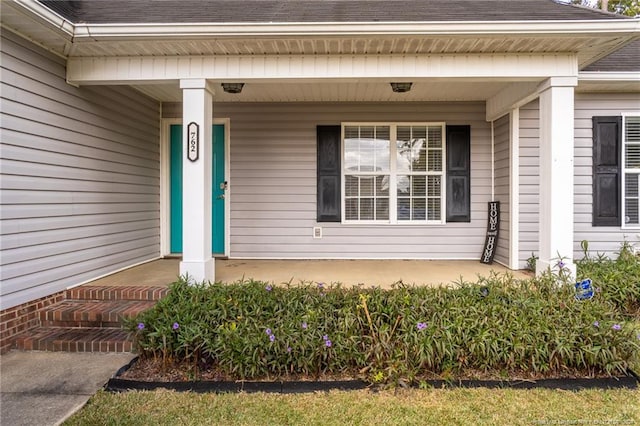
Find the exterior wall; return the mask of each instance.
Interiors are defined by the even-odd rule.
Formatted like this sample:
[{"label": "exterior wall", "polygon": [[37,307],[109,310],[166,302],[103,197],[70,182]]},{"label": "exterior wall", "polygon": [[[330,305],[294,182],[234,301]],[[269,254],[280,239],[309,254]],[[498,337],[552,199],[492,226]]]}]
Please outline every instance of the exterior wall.
[{"label": "exterior wall", "polygon": [[539,244],[538,238],[539,226],[538,220],[539,216],[539,101],[535,100],[520,108],[520,135],[519,154],[520,158],[519,169],[520,173],[519,196],[519,216],[520,220],[519,239],[519,265],[522,270],[527,264],[527,259],[538,252]]},{"label": "exterior wall", "polygon": [[495,260],[505,265],[509,265],[510,220],[510,206],[509,202],[510,180],[509,168],[510,164],[509,156],[510,140],[510,134],[509,115],[506,115],[494,122],[495,193],[495,199],[500,202],[500,222],[498,243],[495,255]]},{"label": "exterior wall", "polygon": [[588,240],[591,254],[601,253],[611,256],[620,249],[621,243],[625,240],[640,248],[640,229],[623,229],[619,226],[613,227],[592,227],[592,200],[593,194],[592,169],[593,165],[592,160],[593,151],[592,116],[618,116],[625,112],[640,112],[640,93],[577,93],[575,101],[575,152],[574,185],[575,195],[574,216],[575,228],[574,249],[576,257],[582,257],[581,240]]},{"label": "exterior wall", "polygon": [[[214,117],[230,119],[231,151],[231,170],[229,198],[231,203],[231,258],[352,258],[479,259],[485,238],[488,201],[491,195],[491,161],[490,124],[485,121],[484,103],[280,103],[238,103],[216,104],[214,99]],[[316,222],[316,125],[340,124],[347,121],[378,121],[382,122],[423,121],[444,121],[448,124],[471,125],[471,183],[471,222],[433,226],[397,225],[349,225]],[[163,115],[167,118],[181,117],[182,104],[163,104]],[[323,227],[323,239],[312,239],[313,226]]]},{"label": "exterior wall", "polygon": [[131,89],[123,87],[101,87],[75,88],[65,83],[65,64],[63,60],[10,33],[2,31],[2,89],[1,93],[2,133],[0,158],[1,174],[1,291],[2,310],[40,298],[116,270],[159,256],[160,241],[159,202],[159,104]]}]

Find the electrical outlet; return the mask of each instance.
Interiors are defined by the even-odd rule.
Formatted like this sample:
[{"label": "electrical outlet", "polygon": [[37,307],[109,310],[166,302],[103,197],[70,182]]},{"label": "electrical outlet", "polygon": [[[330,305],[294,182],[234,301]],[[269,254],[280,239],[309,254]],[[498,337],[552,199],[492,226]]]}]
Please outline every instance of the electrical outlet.
[{"label": "electrical outlet", "polygon": [[313,227],[313,237],[314,239],[318,239],[322,238],[322,227]]}]

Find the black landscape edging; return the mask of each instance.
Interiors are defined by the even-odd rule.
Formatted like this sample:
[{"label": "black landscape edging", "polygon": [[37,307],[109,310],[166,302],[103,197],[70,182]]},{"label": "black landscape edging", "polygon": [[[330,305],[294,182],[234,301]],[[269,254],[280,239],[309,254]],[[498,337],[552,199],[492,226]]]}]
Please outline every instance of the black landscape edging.
[{"label": "black landscape edging", "polygon": [[[167,389],[182,392],[190,391],[200,393],[232,393],[242,392],[253,393],[258,392],[287,394],[337,390],[357,390],[371,388],[375,389],[375,386],[361,380],[325,381],[281,381],[275,382],[253,381],[200,381],[178,382],[160,382],[123,379],[118,378],[137,361],[137,357],[126,365],[120,368],[105,386],[105,390],[111,392],[124,392],[134,390],[148,390]],[[437,380],[428,380],[420,382],[420,387],[443,388],[481,388],[546,389],[572,390],[589,389],[637,389],[640,379],[634,371],[628,369],[628,375],[623,377],[599,378],[571,378],[528,380],[459,380],[455,381]]]}]

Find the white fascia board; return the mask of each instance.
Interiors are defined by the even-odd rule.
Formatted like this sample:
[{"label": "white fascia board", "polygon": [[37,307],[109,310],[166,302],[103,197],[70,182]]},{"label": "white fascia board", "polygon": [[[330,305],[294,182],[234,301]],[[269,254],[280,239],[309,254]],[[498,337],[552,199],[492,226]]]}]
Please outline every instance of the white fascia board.
[{"label": "white fascia board", "polygon": [[579,83],[582,81],[587,82],[640,82],[640,72],[636,71],[637,72],[580,72],[578,76]]},{"label": "white fascia board", "polygon": [[442,22],[384,22],[312,23],[223,23],[137,24],[75,24],[75,36],[77,40],[125,39],[171,38],[218,37],[302,36],[356,36],[379,35],[441,35],[445,36],[464,35],[490,36],[499,34],[520,36],[525,35],[562,35],[597,34],[632,34],[640,32],[640,19],[621,19],[616,20],[566,21],[495,21],[473,22],[462,21]]},{"label": "white fascia board", "polygon": [[272,81],[357,79],[380,80],[392,78],[414,79],[427,78],[455,78],[493,80],[539,80],[554,75],[577,75],[577,61],[575,55],[541,54],[444,54],[440,55],[303,55],[281,56],[276,55],[244,56],[232,56],[94,57],[70,57],[67,64],[67,80],[76,84],[125,84],[186,79],[235,79],[245,81],[268,80]]}]

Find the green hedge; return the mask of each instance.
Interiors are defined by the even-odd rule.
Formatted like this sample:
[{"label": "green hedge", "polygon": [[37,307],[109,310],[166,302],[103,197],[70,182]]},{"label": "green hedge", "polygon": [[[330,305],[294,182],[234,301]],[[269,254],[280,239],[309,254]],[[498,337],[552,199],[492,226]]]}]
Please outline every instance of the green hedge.
[{"label": "green hedge", "polygon": [[450,379],[463,372],[480,371],[558,375],[579,371],[585,374],[620,374],[640,357],[640,337],[638,323],[620,311],[610,299],[608,286],[602,285],[594,298],[587,301],[576,301],[573,285],[559,286],[555,277],[517,281],[508,276],[493,276],[474,283],[462,283],[458,286],[433,288],[398,286],[391,290],[358,287],[348,288],[318,284],[298,286],[274,286],[254,281],[231,284],[190,284],[183,280],[174,283],[168,296],[129,323],[142,356],[191,363],[195,366],[211,365],[223,374],[240,379],[274,378],[300,374],[312,376],[345,374],[362,376],[372,382],[411,382],[431,373]]}]

